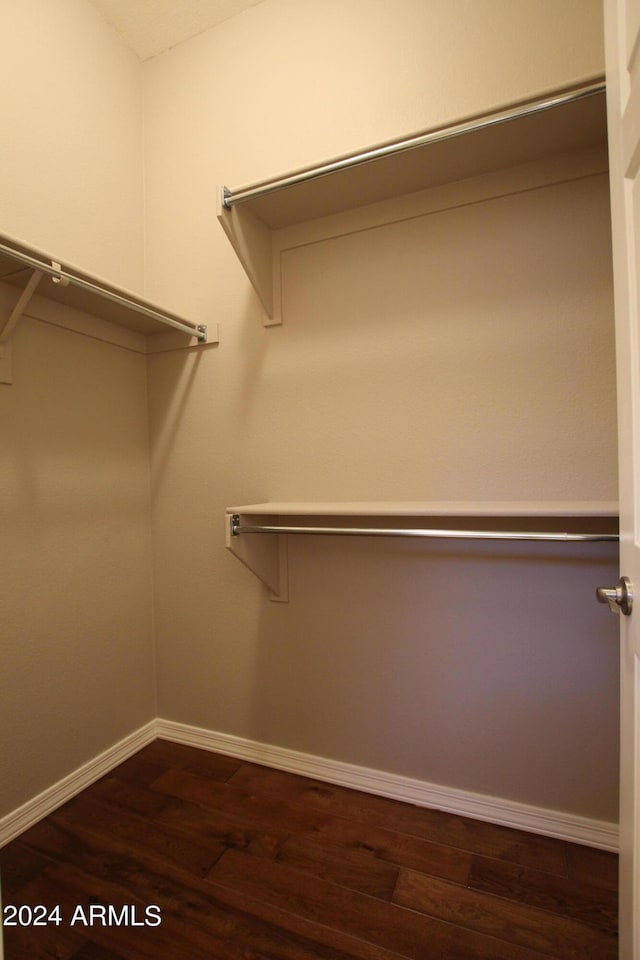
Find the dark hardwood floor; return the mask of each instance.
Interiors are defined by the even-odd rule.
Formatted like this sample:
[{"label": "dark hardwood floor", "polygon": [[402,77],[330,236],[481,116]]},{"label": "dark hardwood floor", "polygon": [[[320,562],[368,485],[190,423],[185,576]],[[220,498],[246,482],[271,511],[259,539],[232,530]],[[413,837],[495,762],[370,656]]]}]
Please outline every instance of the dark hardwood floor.
[{"label": "dark hardwood floor", "polygon": [[[5,926],[5,960],[311,960],[432,960],[608,960],[616,957],[617,858],[612,854],[336,787],[159,739],[0,851],[3,904],[24,908],[16,918],[25,922],[38,917],[45,925]],[[33,908],[46,906],[51,922]]]}]

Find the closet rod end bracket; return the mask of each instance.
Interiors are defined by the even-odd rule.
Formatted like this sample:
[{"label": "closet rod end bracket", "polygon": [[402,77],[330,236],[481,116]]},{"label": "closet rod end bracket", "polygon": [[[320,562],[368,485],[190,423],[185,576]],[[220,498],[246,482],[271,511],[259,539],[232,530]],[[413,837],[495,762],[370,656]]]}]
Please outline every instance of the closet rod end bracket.
[{"label": "closet rod end bracket", "polygon": [[230,210],[232,206],[231,201],[230,203],[231,191],[227,187],[223,185],[221,189],[221,197],[222,207],[227,210]]}]

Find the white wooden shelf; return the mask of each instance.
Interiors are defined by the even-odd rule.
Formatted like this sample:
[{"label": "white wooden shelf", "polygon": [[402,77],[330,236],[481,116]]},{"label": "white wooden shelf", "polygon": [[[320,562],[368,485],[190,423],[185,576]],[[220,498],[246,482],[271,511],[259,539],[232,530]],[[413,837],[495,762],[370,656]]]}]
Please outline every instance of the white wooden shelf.
[{"label": "white wooden shelf", "polygon": [[[242,187],[218,189],[218,219],[264,306],[267,325],[281,323],[280,257],[284,237],[290,238],[292,228],[339,215],[456,182],[465,181],[505,169],[589,150],[607,143],[604,85],[601,80],[575,88],[422,133],[405,141],[382,144],[358,154],[353,154]],[[350,220],[335,235],[353,228]]]},{"label": "white wooden shelf", "polygon": [[311,535],[345,535],[420,537],[436,539],[507,540],[551,541],[560,543],[618,541],[618,503],[611,501],[527,501],[352,502],[269,502],[227,507],[225,519],[226,547],[266,585],[273,600],[286,601],[288,597],[287,537],[292,534]]},{"label": "white wooden shelf", "polygon": [[227,514],[259,516],[356,517],[454,517],[577,517],[618,517],[618,503],[614,501],[355,501],[333,502],[273,502],[227,507]]},{"label": "white wooden shelf", "polygon": [[[11,336],[21,316],[27,314],[82,332],[86,327],[91,335],[109,342],[120,343],[144,353],[218,342],[218,324],[198,324],[135,294],[79,269],[19,240],[0,234],[0,285],[2,292],[0,303],[0,382],[11,383]],[[117,331],[128,331],[130,335],[123,340],[123,334]]]}]

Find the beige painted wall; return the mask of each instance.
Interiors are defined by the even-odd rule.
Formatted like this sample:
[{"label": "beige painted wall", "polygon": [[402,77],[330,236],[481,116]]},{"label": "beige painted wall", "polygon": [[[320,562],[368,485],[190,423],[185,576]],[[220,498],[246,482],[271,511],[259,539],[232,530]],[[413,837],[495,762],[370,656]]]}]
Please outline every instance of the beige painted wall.
[{"label": "beige painted wall", "polygon": [[[0,384],[0,816],[12,811],[157,715],[151,609],[151,569],[146,372],[144,356],[23,317],[14,337],[14,385]],[[0,59],[3,134],[0,138],[0,229],[129,287],[142,286],[142,198],[140,65],[85,0],[23,0],[3,5]]]},{"label": "beige painted wall", "polygon": [[0,510],[2,517],[2,667],[0,776],[2,813],[8,813],[156,716],[151,604],[151,569],[145,356],[24,317],[14,337],[14,385],[0,388],[0,423],[3,453],[0,463]]},{"label": "beige painted wall", "polygon": [[0,112],[3,132],[0,141],[0,233],[6,233],[127,288],[141,291],[143,263],[143,200],[141,79],[139,62],[87,0],[22,0],[3,4],[0,37]]},{"label": "beige painted wall", "polygon": [[423,548],[358,542],[297,540],[291,544],[291,602],[271,604],[256,579],[224,550],[222,519],[226,505],[267,500],[483,499],[615,499],[614,392],[606,178],[596,176],[294,251],[284,257],[286,325],[264,330],[260,305],[215,220],[215,184],[237,185],[598,74],[603,70],[599,2],[308,2],[271,0],[145,64],[147,235],[147,293],[221,322],[220,347],[152,358],[149,367],[159,710],[166,718],[455,787],[613,821],[617,810],[617,623],[592,601],[595,584],[617,579],[615,552],[607,548],[568,550]]}]

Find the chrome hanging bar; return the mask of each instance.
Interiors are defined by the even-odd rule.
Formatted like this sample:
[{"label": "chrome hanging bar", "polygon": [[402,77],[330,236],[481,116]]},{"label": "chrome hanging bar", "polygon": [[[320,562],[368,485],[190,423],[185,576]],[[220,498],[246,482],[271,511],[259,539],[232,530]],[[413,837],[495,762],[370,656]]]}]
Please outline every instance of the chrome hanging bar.
[{"label": "chrome hanging bar", "polygon": [[124,296],[92,282],[68,273],[61,271],[53,275],[54,283],[59,276],[63,281],[67,280],[73,285],[89,291],[114,303],[132,310],[141,315],[159,322],[164,325],[195,338],[201,343],[207,341],[207,331],[204,325],[193,326],[164,313],[159,312],[143,302]]},{"label": "chrome hanging bar", "polygon": [[526,532],[467,530],[432,528],[383,528],[349,527],[294,526],[284,525],[250,525],[242,524],[239,515],[233,514],[230,520],[232,538],[245,534],[275,534],[353,536],[407,537],[434,539],[537,541],[576,542],[617,542],[620,535],[611,533],[595,533],[591,534],[558,532]]},{"label": "chrome hanging bar", "polygon": [[103,286],[97,280],[91,280],[64,269],[59,263],[32,255],[24,250],[10,245],[0,240],[0,254],[5,255],[26,267],[33,269],[49,276],[53,282],[64,286],[71,285],[88,291],[132,311],[196,338],[200,342],[207,342],[207,331],[204,325],[195,326],[172,315],[161,312],[147,302],[116,291],[107,286]]},{"label": "chrome hanging bar", "polygon": [[531,116],[553,108],[605,92],[605,82],[598,82],[555,95],[533,101],[491,114],[482,115],[471,120],[448,125],[404,140],[390,143],[365,151],[349,155],[320,165],[301,168],[282,178],[260,181],[242,188],[232,189],[222,187],[222,205],[229,210],[233,205],[263,196],[303,182],[316,179],[359,165],[424,146],[448,140],[510,121]]}]

